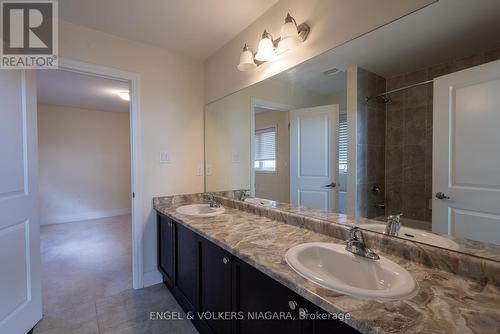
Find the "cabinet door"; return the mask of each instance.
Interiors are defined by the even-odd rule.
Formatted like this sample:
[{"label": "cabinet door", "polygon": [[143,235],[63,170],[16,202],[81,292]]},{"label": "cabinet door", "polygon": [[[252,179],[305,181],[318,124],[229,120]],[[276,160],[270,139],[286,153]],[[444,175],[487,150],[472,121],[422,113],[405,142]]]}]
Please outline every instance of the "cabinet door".
[{"label": "cabinet door", "polygon": [[175,226],[172,220],[166,216],[160,214],[158,217],[158,265],[159,269],[163,276],[164,281],[168,287],[172,287],[174,283],[174,253],[175,247],[174,230]]},{"label": "cabinet door", "polygon": [[[231,311],[231,259],[230,254],[208,240],[203,239],[202,243],[201,277],[201,296],[200,309],[204,312],[212,312],[217,315],[220,312],[227,312]],[[213,333],[222,334],[230,333],[231,327],[231,321],[222,319],[208,319],[207,323]]]},{"label": "cabinet door", "polygon": [[198,311],[198,299],[199,268],[198,264],[199,254],[199,240],[197,234],[180,224],[176,224],[177,245],[175,266],[176,268],[175,272],[176,276],[174,293],[182,307],[187,311]]},{"label": "cabinet door", "polygon": [[[300,326],[297,320],[284,320],[262,319],[262,316],[269,315],[273,316],[278,315],[282,311],[284,315],[298,317],[298,309],[292,310],[289,304],[298,305],[299,297],[289,289],[268,276],[242,261],[234,259],[232,268],[233,282],[233,293],[232,298],[233,310],[237,312],[242,312],[244,319],[240,320],[234,322],[234,333],[241,334],[252,334],[256,333],[263,334],[273,334],[280,333],[293,334],[302,332]],[[250,316],[254,316],[253,320]]]}]

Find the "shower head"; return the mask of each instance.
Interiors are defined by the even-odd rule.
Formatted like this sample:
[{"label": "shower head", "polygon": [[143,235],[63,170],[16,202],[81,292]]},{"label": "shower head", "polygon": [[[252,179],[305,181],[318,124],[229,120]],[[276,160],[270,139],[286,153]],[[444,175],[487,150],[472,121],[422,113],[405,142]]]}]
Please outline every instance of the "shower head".
[{"label": "shower head", "polygon": [[377,95],[379,96],[367,97],[365,98],[366,102],[368,102],[375,99],[378,100],[382,101],[383,103],[387,103],[391,101],[387,96],[383,95]]},{"label": "shower head", "polygon": [[389,98],[386,96],[379,96],[379,97],[383,103],[387,103],[391,101],[390,98]]}]

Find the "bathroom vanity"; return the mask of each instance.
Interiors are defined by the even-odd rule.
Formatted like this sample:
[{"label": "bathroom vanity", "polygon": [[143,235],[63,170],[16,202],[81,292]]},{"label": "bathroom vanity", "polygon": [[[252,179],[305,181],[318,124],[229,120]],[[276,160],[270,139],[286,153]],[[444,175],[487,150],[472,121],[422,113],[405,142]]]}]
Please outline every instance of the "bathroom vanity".
[{"label": "bathroom vanity", "polygon": [[[350,314],[341,320],[284,320],[280,321],[237,319],[226,321],[192,319],[201,333],[400,333],[487,333],[500,322],[500,301],[499,268],[492,262],[464,255],[455,255],[443,250],[400,239],[387,239],[377,233],[366,231],[364,234],[370,247],[374,248],[380,256],[391,260],[407,270],[418,284],[418,291],[414,295],[398,300],[373,300],[355,297],[325,288],[300,275],[286,263],[285,254],[294,246],[312,242],[325,242],[344,246],[350,227],[313,217],[313,213],[302,212],[265,207],[220,195],[216,196],[225,209],[225,213],[209,217],[196,217],[178,213],[176,209],[186,204],[205,203],[204,194],[155,198],[154,207],[158,213],[158,265],[166,284],[186,312],[208,311],[215,312],[290,312],[296,319],[302,314]],[[347,216],[339,217],[339,221],[352,219]],[[345,268],[338,269],[347,273]]]},{"label": "bathroom vanity", "polygon": [[[271,277],[260,271],[237,256],[219,246],[191,229],[188,224],[177,221],[162,213],[158,213],[158,267],[163,276],[164,281],[186,313],[209,312],[205,317],[211,319],[201,319],[197,316],[192,320],[200,333],[250,333],[288,333],[292,334],[307,333],[323,334],[330,333],[360,333],[341,321],[333,319],[321,320],[315,319],[299,320],[300,317],[307,317],[310,313],[317,317],[328,316],[326,312]],[[285,315],[283,320],[269,320],[281,314]],[[225,317],[219,320],[211,317]],[[256,320],[249,319],[249,316],[254,316]]]}]

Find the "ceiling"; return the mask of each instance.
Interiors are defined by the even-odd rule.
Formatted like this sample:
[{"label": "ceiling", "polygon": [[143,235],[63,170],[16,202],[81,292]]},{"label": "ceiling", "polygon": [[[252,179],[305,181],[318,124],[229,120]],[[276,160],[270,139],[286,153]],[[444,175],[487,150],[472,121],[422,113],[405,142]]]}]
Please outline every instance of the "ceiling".
[{"label": "ceiling", "polygon": [[329,94],[337,92],[343,83],[345,86],[345,73],[338,73],[327,78],[323,72],[332,68],[338,68],[345,71],[350,65],[356,65],[387,78],[429,67],[454,59],[458,59],[500,47],[500,11],[499,0],[441,0],[422,9],[307,61],[284,73],[279,74],[276,78],[289,81],[291,85],[298,85],[321,94]]},{"label": "ceiling", "polygon": [[129,112],[129,102],[122,100],[117,94],[117,92],[129,91],[129,84],[126,82],[119,81],[62,70],[37,70],[37,95],[38,103],[80,108],[86,109],[106,111],[125,112]]},{"label": "ceiling", "polygon": [[[298,84],[302,89],[324,95],[329,95],[338,92],[346,91],[346,75],[345,71],[331,66],[331,61],[327,58],[322,59],[317,59],[317,61],[304,63],[299,66],[280,74],[276,78],[277,80],[286,81],[293,85],[294,84]],[[323,72],[334,69],[338,70],[334,73],[328,75]]]},{"label": "ceiling", "polygon": [[233,0],[149,0],[145,1],[131,0],[59,0],[59,6],[60,16],[63,20],[122,37],[153,45],[186,55],[199,60],[204,60],[228,42],[276,3],[279,0],[253,0],[249,1]]}]

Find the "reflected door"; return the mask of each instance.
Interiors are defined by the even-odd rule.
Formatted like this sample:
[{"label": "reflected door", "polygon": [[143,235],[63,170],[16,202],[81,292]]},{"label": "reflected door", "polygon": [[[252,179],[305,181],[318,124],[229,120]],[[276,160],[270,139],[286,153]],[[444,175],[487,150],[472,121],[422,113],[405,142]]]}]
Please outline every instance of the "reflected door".
[{"label": "reflected door", "polygon": [[327,105],[318,107],[299,109],[290,111],[290,202],[296,205],[328,211],[336,211],[338,206],[338,139],[339,105]]},{"label": "reflected door", "polygon": [[434,232],[442,233],[485,242],[500,244],[500,74],[500,60],[461,71],[435,79],[434,86],[433,147],[433,208],[432,227]]},{"label": "reflected door", "polygon": [[42,318],[39,229],[37,199],[38,195],[37,178],[37,131],[36,108],[36,85],[34,71],[0,70],[0,269],[0,333],[25,334]]}]

